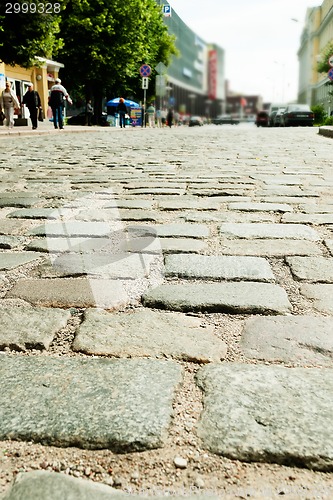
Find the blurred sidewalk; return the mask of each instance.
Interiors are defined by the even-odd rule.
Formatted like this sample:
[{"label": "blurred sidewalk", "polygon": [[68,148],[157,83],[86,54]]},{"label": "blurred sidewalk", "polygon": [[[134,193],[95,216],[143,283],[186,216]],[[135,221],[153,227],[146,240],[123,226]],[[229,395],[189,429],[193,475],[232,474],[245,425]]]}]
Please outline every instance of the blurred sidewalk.
[{"label": "blurred sidewalk", "polygon": [[[53,123],[46,119],[42,122],[38,122],[38,127],[36,130],[32,130],[32,127],[30,119],[28,119],[28,126],[15,126],[11,129],[9,129],[5,126],[0,126],[0,137],[16,135],[25,136],[56,134],[61,134],[65,132],[90,132],[99,130],[103,130],[107,127],[93,126],[83,126],[65,125],[64,130],[56,129],[54,128]],[[108,127],[108,130],[115,129],[114,127]]]}]

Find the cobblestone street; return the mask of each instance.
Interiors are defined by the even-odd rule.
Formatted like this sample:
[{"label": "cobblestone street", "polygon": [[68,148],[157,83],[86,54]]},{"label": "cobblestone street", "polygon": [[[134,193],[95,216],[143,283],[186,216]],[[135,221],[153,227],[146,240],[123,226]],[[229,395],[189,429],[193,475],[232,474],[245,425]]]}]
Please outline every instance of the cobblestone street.
[{"label": "cobblestone street", "polygon": [[249,123],[232,126],[179,127],[170,129],[70,127],[54,131],[46,124],[36,132],[0,134],[0,493],[8,500],[108,499],[121,492],[144,496],[196,496],[204,498],[333,498],[333,139],[319,134],[317,128],[258,128]]}]

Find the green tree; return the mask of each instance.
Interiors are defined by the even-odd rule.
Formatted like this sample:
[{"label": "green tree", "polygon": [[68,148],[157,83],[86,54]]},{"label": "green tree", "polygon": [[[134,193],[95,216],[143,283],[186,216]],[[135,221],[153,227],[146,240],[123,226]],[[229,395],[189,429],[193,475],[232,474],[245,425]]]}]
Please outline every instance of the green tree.
[{"label": "green tree", "polygon": [[[333,42],[329,42],[326,46],[320,55],[320,59],[318,63],[317,64],[317,71],[320,73],[326,73],[326,75],[331,68],[331,67],[328,62],[330,57],[333,56]],[[332,88],[328,91],[328,95],[333,96],[333,81],[331,80],[324,84]]]},{"label": "green tree", "polygon": [[61,2],[57,3],[51,3],[44,0],[15,0],[15,2],[2,3],[0,14],[0,60],[6,64],[14,66],[16,64],[26,68],[30,67],[36,63],[36,56],[50,58],[52,53],[60,48],[62,42],[58,36],[61,6]]},{"label": "green tree", "polygon": [[167,28],[163,22],[161,10],[154,0],[67,0],[60,24],[60,36],[64,40],[64,44],[57,54],[57,59],[64,63],[65,67],[62,73],[68,87],[79,95],[84,93],[86,97],[94,97],[95,107],[95,113],[100,113],[103,96],[113,97],[117,95],[134,96],[138,93],[140,86],[139,68],[143,64],[149,64],[152,68],[160,61],[167,65],[170,61],[171,55],[177,53],[174,42],[174,38],[168,34]]},{"label": "green tree", "polygon": [[323,105],[319,104],[311,107],[312,112],[313,110],[314,116],[314,124],[317,125],[322,125],[324,122],[327,116],[327,113],[326,113]]},{"label": "green tree", "polygon": [[317,64],[317,71],[320,73],[327,73],[330,69],[331,67],[328,62],[330,57],[333,56],[333,42],[329,42],[326,46],[320,55],[319,61]]}]

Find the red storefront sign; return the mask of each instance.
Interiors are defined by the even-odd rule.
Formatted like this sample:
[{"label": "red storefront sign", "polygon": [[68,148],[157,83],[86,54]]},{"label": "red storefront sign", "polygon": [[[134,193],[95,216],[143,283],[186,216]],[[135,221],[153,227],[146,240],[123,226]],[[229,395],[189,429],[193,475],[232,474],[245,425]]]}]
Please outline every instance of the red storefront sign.
[{"label": "red storefront sign", "polygon": [[210,50],[208,54],[208,97],[213,100],[217,98],[217,51],[215,50]]}]

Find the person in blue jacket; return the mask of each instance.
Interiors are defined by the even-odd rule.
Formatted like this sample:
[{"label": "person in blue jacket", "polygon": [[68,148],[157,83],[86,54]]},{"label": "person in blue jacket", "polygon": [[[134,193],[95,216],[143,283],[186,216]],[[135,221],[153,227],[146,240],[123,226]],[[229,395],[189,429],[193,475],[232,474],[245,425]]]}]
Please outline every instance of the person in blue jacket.
[{"label": "person in blue jacket", "polygon": [[72,101],[67,91],[61,84],[61,81],[58,77],[55,81],[55,85],[52,86],[50,90],[49,104],[52,110],[54,127],[57,130],[59,122],[59,129],[64,129],[63,122],[63,117],[64,101],[67,100],[72,105]]},{"label": "person in blue jacket", "polygon": [[126,124],[126,119],[125,115],[129,113],[128,112],[127,107],[126,107],[124,98],[120,98],[119,101],[116,111],[119,115],[119,119],[120,125],[121,128],[125,128]]}]

